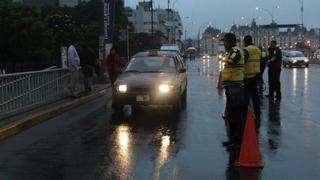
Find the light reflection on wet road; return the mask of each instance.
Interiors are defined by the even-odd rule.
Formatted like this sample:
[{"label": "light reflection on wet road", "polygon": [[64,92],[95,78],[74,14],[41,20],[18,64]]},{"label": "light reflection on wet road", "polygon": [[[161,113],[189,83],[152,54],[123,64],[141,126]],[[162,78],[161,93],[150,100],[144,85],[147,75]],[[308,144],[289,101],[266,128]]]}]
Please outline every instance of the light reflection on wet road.
[{"label": "light reflection on wet road", "polygon": [[[199,59],[194,62],[188,62],[188,103],[186,109],[179,115],[173,116],[164,108],[141,108],[136,115],[130,116],[130,107],[125,107],[125,115],[111,115],[109,96],[105,96],[37,126],[7,140],[0,142],[0,179],[10,180],[31,179],[139,179],[231,179],[251,180],[266,179],[320,179],[320,146],[318,138],[320,131],[319,111],[320,99],[320,90],[319,65],[312,65],[308,68],[283,69],[281,78],[283,99],[281,102],[272,102],[265,98],[262,99],[262,117],[258,125],[258,136],[261,155],[266,167],[261,170],[236,168],[232,166],[238,154],[227,153],[220,143],[226,139],[224,122],[221,117],[224,108],[225,98],[222,92],[218,93],[216,88],[220,67],[215,58],[209,59]],[[105,105],[108,100],[108,106]]]}]

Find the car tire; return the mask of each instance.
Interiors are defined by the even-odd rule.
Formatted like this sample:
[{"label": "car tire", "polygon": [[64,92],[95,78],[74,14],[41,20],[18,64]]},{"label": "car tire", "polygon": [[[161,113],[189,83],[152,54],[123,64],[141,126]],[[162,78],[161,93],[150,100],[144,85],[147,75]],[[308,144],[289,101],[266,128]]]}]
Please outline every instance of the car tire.
[{"label": "car tire", "polygon": [[180,96],[177,101],[173,104],[173,112],[175,113],[179,113],[182,109],[182,99]]},{"label": "car tire", "polygon": [[305,67],[308,68],[309,66],[309,64],[305,64]]},{"label": "car tire", "polygon": [[187,104],[187,89],[185,89],[183,94],[182,95],[182,107],[185,108]]},{"label": "car tire", "polygon": [[292,68],[292,64],[289,64],[289,67]]},{"label": "car tire", "polygon": [[284,63],[283,62],[283,67],[286,68],[286,64]]}]

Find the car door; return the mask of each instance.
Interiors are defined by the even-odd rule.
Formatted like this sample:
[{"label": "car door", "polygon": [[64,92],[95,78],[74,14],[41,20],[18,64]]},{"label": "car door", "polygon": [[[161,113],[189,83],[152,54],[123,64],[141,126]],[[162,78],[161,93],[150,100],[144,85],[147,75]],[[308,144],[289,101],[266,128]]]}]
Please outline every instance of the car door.
[{"label": "car door", "polygon": [[187,75],[186,71],[182,72],[181,71],[185,69],[186,69],[184,65],[182,60],[177,57],[175,57],[177,64],[178,79],[180,86],[181,89],[180,94],[181,94],[186,90],[187,82]]}]

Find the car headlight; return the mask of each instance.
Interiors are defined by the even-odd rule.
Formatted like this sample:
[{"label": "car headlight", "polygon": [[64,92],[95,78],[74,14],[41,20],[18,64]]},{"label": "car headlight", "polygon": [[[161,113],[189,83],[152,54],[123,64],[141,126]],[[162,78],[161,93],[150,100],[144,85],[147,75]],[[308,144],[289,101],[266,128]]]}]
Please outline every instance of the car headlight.
[{"label": "car headlight", "polygon": [[170,90],[170,86],[166,84],[161,84],[159,87],[159,91],[162,93],[168,93]]},{"label": "car headlight", "polygon": [[309,62],[309,59],[307,58],[303,61],[305,62]]},{"label": "car headlight", "polygon": [[119,92],[122,93],[126,93],[127,91],[127,85],[119,85],[118,88]]},{"label": "car headlight", "polygon": [[292,60],[292,63],[296,63],[298,61],[296,60]]},{"label": "car headlight", "polygon": [[221,59],[222,57],[222,55],[219,55],[218,58]]},{"label": "car headlight", "polygon": [[206,56],[203,56],[203,58],[206,58]]}]

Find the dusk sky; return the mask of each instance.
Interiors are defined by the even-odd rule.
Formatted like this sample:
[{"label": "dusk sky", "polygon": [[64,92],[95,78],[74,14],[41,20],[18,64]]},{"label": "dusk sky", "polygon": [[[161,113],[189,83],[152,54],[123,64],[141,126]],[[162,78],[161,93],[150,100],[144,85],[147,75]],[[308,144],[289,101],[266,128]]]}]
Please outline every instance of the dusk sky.
[{"label": "dusk sky", "polygon": [[[171,8],[178,10],[183,20],[183,24],[187,31],[188,37],[191,33],[194,36],[201,28],[201,31],[209,24],[222,30],[225,30],[230,27],[232,23],[244,25],[251,21],[255,17],[257,24],[264,24],[271,23],[271,19],[272,9],[274,9],[274,20],[278,23],[286,24],[301,23],[300,0],[170,0]],[[320,27],[320,22],[319,18],[320,12],[320,0],[304,0],[304,23],[307,28]],[[159,5],[162,9],[167,7],[167,0],[154,0],[154,6],[156,9]],[[140,0],[125,0],[125,6],[135,7]],[[257,11],[256,8],[258,6],[264,8],[265,10]],[[274,8],[278,6],[280,8]],[[269,11],[270,13],[265,11]]]}]

